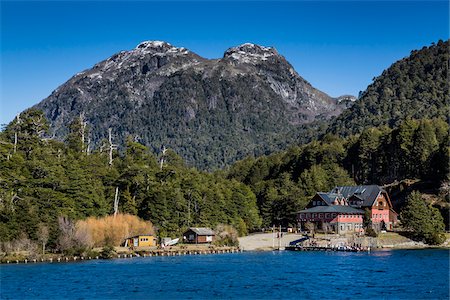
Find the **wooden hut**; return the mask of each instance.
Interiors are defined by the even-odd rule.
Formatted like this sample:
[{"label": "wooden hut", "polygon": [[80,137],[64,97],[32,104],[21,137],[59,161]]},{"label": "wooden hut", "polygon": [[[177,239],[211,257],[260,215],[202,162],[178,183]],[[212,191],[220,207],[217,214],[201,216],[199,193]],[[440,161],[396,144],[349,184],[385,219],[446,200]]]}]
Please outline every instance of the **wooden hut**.
[{"label": "wooden hut", "polygon": [[183,235],[183,242],[185,243],[200,244],[210,243],[214,241],[215,235],[214,231],[212,229],[208,228],[189,228]]},{"label": "wooden hut", "polygon": [[140,235],[136,236],[130,237],[125,240],[125,247],[153,247],[157,245],[157,241],[155,237],[152,235]]}]

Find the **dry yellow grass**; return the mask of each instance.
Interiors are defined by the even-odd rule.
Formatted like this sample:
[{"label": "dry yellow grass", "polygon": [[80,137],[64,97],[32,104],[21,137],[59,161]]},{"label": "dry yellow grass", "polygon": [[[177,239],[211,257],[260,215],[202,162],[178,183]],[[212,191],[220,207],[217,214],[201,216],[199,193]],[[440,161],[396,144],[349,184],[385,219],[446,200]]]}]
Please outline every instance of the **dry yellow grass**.
[{"label": "dry yellow grass", "polygon": [[138,235],[145,235],[154,234],[153,226],[151,222],[147,221],[144,221],[136,216],[125,214],[118,214],[115,216],[108,216],[100,218],[91,217],[85,220],[81,220],[76,223],[76,232],[87,236],[91,247],[101,247],[107,244],[110,244],[114,246],[120,246],[127,237]]}]

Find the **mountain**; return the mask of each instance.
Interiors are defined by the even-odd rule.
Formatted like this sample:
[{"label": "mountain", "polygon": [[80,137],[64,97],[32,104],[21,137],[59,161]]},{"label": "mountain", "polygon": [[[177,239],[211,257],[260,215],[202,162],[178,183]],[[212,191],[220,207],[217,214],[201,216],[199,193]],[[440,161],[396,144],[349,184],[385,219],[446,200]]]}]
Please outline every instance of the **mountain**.
[{"label": "mountain", "polygon": [[71,78],[35,107],[43,111],[51,124],[51,130],[57,139],[63,139],[68,131],[68,125],[81,114],[90,126],[90,141],[97,146],[107,136],[108,128],[112,128],[115,143],[120,145],[128,135],[158,151],[164,145],[181,155],[190,165],[210,169],[221,167],[245,156],[266,154],[285,147],[301,138],[306,138],[302,131],[305,127],[299,126],[318,120],[326,120],[339,114],[355,100],[350,96],[333,98],[315,88],[300,76],[276,49],[248,43],[228,49],[220,59],[205,59],[187,49],[173,46],[165,42],[146,40],[130,51],[122,51]]},{"label": "mountain", "polygon": [[447,118],[450,114],[450,100],[448,75],[449,49],[449,41],[440,41],[436,44],[433,43],[430,47],[424,47],[420,50],[412,51],[410,56],[396,62],[383,72],[379,77],[375,78],[373,82],[361,95],[359,100],[352,106],[332,121],[328,130],[329,132],[346,136],[351,134],[360,133],[365,129],[374,126],[387,125],[391,127],[397,126],[405,119],[410,118],[414,119],[429,118]]}]

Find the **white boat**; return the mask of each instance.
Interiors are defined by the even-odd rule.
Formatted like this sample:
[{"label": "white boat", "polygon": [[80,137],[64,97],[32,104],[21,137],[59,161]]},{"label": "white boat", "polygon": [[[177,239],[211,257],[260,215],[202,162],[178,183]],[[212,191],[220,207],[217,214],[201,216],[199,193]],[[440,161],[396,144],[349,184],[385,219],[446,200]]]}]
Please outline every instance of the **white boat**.
[{"label": "white boat", "polygon": [[171,240],[166,243],[165,242],[165,246],[172,246],[178,243],[179,239],[180,238],[176,238],[176,239]]}]

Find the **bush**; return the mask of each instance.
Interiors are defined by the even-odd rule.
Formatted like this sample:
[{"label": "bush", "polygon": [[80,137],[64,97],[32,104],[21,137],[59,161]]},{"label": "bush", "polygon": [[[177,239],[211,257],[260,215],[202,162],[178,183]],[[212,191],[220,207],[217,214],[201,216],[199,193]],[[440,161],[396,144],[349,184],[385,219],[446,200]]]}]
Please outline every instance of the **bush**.
[{"label": "bush", "polygon": [[154,233],[154,231],[152,223],[148,221],[144,221],[136,216],[125,214],[118,214],[115,216],[109,216],[97,218],[96,217],[92,217],[77,222],[76,227],[79,233],[89,237],[89,244],[93,247],[101,247],[109,244],[115,246],[120,246],[127,237],[145,234],[145,235]]},{"label": "bush", "polygon": [[216,226],[215,233],[216,233],[215,240],[213,244],[219,246],[235,246],[235,247],[239,246],[238,236],[238,232],[237,231],[233,226],[229,225],[220,224]]},{"label": "bush", "polygon": [[377,237],[378,235],[376,231],[371,227],[367,227],[369,228],[366,228],[365,235],[371,237]]},{"label": "bush", "polygon": [[116,253],[115,252],[114,247],[110,245],[107,245],[103,247],[101,253],[100,252],[100,257],[104,259],[109,259],[113,258]]},{"label": "bush", "polygon": [[400,214],[400,219],[404,228],[410,231],[415,239],[423,241],[428,244],[435,245],[442,244],[445,240],[444,232],[445,228],[443,218],[439,210],[426,203],[419,192],[412,192],[407,199],[406,205],[402,210]]},{"label": "bush", "polygon": [[433,232],[425,236],[425,241],[427,244],[434,245],[439,245],[445,242],[446,238],[444,233],[437,232]]},{"label": "bush", "polygon": [[79,255],[86,251],[90,246],[90,237],[85,231],[81,231],[77,229],[75,223],[71,219],[64,217],[59,217],[58,222],[60,234],[58,238],[58,249],[62,252],[67,255]]}]

